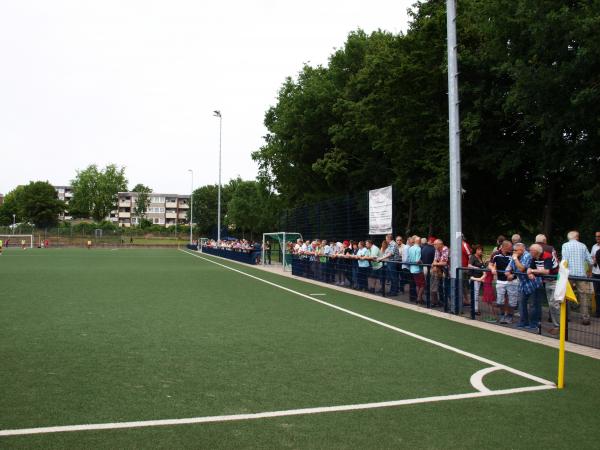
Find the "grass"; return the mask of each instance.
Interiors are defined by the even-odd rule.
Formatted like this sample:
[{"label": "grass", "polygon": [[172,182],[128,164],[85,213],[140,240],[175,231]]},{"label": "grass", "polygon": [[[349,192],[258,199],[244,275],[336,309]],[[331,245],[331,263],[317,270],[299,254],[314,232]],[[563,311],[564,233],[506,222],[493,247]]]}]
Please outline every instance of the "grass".
[{"label": "grass", "polygon": [[[10,249],[1,256],[2,292],[0,299],[0,429],[204,416],[383,401],[473,392],[468,377],[486,365],[332,309],[175,250],[36,249],[24,251]],[[595,428],[600,387],[595,378],[600,369],[600,361],[568,354],[567,389],[360,411],[209,424],[0,437],[0,448],[283,448],[479,448],[484,447],[507,448],[598,448]],[[325,293],[328,302],[548,379],[555,378],[556,350],[290,279],[227,262],[231,266],[306,294]],[[489,389],[500,389],[532,385],[528,380],[503,372],[492,373],[484,380]]]}]

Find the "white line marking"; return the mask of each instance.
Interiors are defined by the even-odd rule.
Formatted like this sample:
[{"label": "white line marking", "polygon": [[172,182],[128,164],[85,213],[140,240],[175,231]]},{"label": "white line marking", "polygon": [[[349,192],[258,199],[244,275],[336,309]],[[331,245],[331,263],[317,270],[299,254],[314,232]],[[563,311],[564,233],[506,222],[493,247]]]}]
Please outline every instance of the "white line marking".
[{"label": "white line marking", "polygon": [[501,369],[496,366],[486,368],[482,369],[476,372],[471,376],[470,381],[471,385],[480,392],[491,392],[491,390],[484,385],[483,381],[483,377],[490,373]]},{"label": "white line marking", "polygon": [[286,291],[305,298],[353,316],[414,338],[448,350],[461,355],[498,368],[545,385],[555,387],[554,383],[550,381],[497,362],[443,343],[400,328],[344,308],[310,296],[286,287],[261,278],[210,259],[183,250],[179,250],[185,253],[211,263],[225,268]]},{"label": "white line marking", "polygon": [[326,294],[324,293],[313,293],[308,295],[312,296],[326,296]]},{"label": "white line marking", "polygon": [[506,395],[541,390],[554,389],[554,386],[542,385],[493,391],[429,397],[382,402],[308,408],[266,412],[202,417],[124,422],[45,427],[7,430],[0,430],[0,436],[10,436],[81,431],[119,429],[207,423],[262,419],[278,417],[338,412],[372,409],[435,402],[486,397]]}]

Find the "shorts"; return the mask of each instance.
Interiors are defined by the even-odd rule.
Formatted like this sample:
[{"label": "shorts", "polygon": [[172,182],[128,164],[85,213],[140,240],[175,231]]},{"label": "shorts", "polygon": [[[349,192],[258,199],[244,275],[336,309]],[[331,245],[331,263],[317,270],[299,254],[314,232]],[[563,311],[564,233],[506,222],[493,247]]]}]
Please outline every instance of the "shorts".
[{"label": "shorts", "polygon": [[507,295],[509,307],[515,308],[517,307],[519,298],[518,283],[515,279],[514,281],[498,281],[496,284],[496,306],[503,306],[505,303],[505,294]]},{"label": "shorts", "polygon": [[413,273],[412,275],[415,285],[419,288],[423,288],[425,285],[425,278],[423,273],[421,272],[419,273]]}]

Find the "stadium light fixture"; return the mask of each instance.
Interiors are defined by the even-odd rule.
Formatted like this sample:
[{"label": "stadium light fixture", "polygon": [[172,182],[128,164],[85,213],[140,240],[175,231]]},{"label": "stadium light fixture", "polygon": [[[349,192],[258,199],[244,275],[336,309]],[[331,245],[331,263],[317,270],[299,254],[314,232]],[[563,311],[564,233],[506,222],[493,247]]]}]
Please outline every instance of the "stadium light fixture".
[{"label": "stadium light fixture", "polygon": [[220,110],[213,111],[213,115],[219,119],[219,152],[218,175],[218,199],[217,224],[217,242],[221,241],[221,166],[222,134],[222,116]]}]

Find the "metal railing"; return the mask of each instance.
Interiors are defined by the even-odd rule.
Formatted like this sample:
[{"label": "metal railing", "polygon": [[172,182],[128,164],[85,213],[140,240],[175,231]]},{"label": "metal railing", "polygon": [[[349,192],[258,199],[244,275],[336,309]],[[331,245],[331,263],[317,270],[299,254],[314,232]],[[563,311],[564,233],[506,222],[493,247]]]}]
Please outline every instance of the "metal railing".
[{"label": "metal railing", "polygon": [[[496,276],[477,285],[472,274],[492,273],[489,269],[478,269],[461,267],[454,270],[452,278],[449,271],[432,270],[432,265],[393,261],[375,262],[375,268],[370,261],[368,267],[358,267],[359,260],[315,255],[292,255],[292,274],[298,276],[378,295],[397,301],[416,304],[426,308],[436,309],[451,314],[460,315],[510,328],[522,328],[530,332],[552,337],[558,337],[558,328],[554,326],[559,322],[559,315],[552,318],[547,297],[554,288],[553,283],[556,279],[556,275],[543,276],[544,295],[527,300],[528,317],[530,309],[539,306],[540,318],[535,328],[520,327],[523,311],[524,297],[518,290],[518,282],[512,283],[510,295],[517,289],[517,298],[513,308],[511,320],[502,320],[503,308],[508,299],[504,298],[498,303],[497,295],[508,296],[507,291],[501,285],[499,290]],[[600,279],[570,276],[569,280],[576,285],[575,290],[581,304],[569,304],[566,333],[569,341],[575,343],[600,349],[600,299],[593,297],[593,283],[600,283]],[[584,308],[589,308],[589,326],[587,323],[587,312]]]}]

